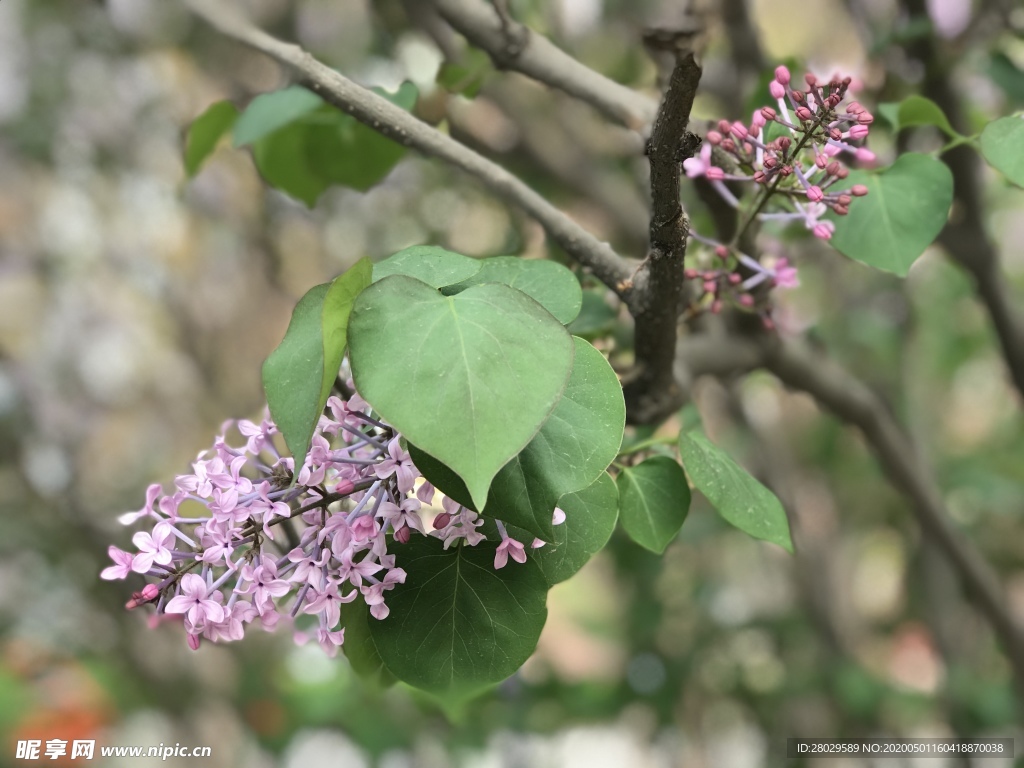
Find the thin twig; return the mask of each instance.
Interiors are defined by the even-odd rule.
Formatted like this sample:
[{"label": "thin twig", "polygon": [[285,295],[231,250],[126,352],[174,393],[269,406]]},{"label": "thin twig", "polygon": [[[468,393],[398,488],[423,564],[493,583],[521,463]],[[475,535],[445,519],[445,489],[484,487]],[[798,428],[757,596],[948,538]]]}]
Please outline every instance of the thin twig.
[{"label": "thin twig", "polygon": [[299,46],[283,42],[262,31],[220,0],[184,0],[187,6],[226,36],[262,52],[293,70],[302,84],[336,107],[393,140],[427,155],[441,159],[475,177],[500,198],[523,209],[541,224],[549,236],[573,258],[592,271],[597,278],[624,297],[629,293],[619,286],[628,278],[632,270],[627,262],[606,243],[600,241],[514,175],[459,143],[369,90],[360,86],[317,60]]}]

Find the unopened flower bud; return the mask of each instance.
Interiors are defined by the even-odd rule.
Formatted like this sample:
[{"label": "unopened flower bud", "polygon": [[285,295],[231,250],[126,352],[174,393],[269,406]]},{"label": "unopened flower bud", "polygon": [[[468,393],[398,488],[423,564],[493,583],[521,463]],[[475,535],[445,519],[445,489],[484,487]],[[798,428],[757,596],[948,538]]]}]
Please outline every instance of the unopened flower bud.
[{"label": "unopened flower bud", "polygon": [[805,95],[803,91],[799,90],[794,90],[792,93],[793,100],[797,103],[803,103],[805,100]]},{"label": "unopened flower bud", "polygon": [[777,116],[776,110],[769,106],[765,106],[760,110],[760,114],[764,120],[769,121],[774,121]]},{"label": "unopened flower bud", "polygon": [[452,517],[451,513],[443,512],[434,517],[433,525],[434,529],[439,530],[445,528],[450,524]]},{"label": "unopened flower bud", "polygon": [[848,206],[852,201],[851,197],[845,194],[841,194],[837,200],[838,204],[844,206]]},{"label": "unopened flower bud", "polygon": [[741,122],[737,121],[731,127],[732,135],[741,140],[747,139],[748,132],[745,126]]},{"label": "unopened flower bud", "polygon": [[859,113],[857,118],[859,123],[862,125],[870,125],[875,120],[872,114],[866,111],[863,111]]},{"label": "unopened flower bud", "polygon": [[788,85],[791,80],[791,74],[787,67],[782,64],[775,69],[775,80],[783,85]]},{"label": "unopened flower bud", "polygon": [[156,584],[147,584],[140,593],[142,598],[147,601],[152,601],[158,597],[160,593],[160,591]]},{"label": "unopened flower bud", "polygon": [[725,175],[724,171],[720,168],[716,167],[709,167],[706,172],[706,177],[710,180],[720,180],[724,179]]},{"label": "unopened flower bud", "polygon": [[752,307],[754,304],[754,298],[749,294],[744,294],[739,297],[738,301],[741,305],[748,308]]},{"label": "unopened flower bud", "polygon": [[872,151],[862,147],[856,150],[856,156],[857,160],[865,164],[872,164],[877,160],[876,156]]},{"label": "unopened flower bud", "polygon": [[840,167],[836,173],[834,174],[837,178],[841,180],[847,178],[849,174],[849,170],[844,167]]},{"label": "unopened flower bud", "polygon": [[722,308],[722,304],[721,300],[716,300],[712,304],[710,309],[713,314],[719,314]]},{"label": "unopened flower bud", "polygon": [[785,94],[785,86],[774,80],[769,83],[769,92],[772,97],[776,99],[784,98]]},{"label": "unopened flower bud", "polygon": [[831,128],[829,131],[830,138],[836,141],[842,140],[842,132],[837,128]]},{"label": "unopened flower bud", "polygon": [[768,177],[766,175],[763,171],[756,171],[753,175],[754,183],[762,184],[766,183]]},{"label": "unopened flower bud", "polygon": [[857,124],[852,126],[849,131],[849,135],[851,139],[857,140],[865,138],[869,133],[869,129],[867,125]]},{"label": "unopened flower bud", "polygon": [[823,199],[824,195],[820,187],[813,185],[806,190],[806,194],[809,200],[813,202],[819,202]]},{"label": "unopened flower bud", "polygon": [[718,245],[715,249],[716,255],[723,260],[728,259],[729,255],[729,250],[727,246],[723,245]]},{"label": "unopened flower bud", "polygon": [[703,283],[703,288],[705,292],[714,294],[717,290],[718,286],[716,281],[712,280],[708,280]]},{"label": "unopened flower bud", "polygon": [[867,195],[869,193],[869,189],[864,185],[854,185],[850,191],[852,195],[858,197]]},{"label": "unopened flower bud", "polygon": [[722,149],[728,152],[735,152],[736,146],[735,142],[730,138],[723,138],[721,145]]},{"label": "unopened flower bud", "polygon": [[730,273],[728,277],[728,282],[732,285],[736,285],[740,283],[743,279],[741,275],[737,273]]},{"label": "unopened flower bud", "polygon": [[804,75],[804,79],[808,86],[813,88],[817,85],[818,81],[816,77],[812,73],[808,73]]},{"label": "unopened flower bud", "polygon": [[707,140],[711,145],[716,146],[720,145],[723,139],[722,133],[713,130],[708,132],[707,136]]},{"label": "unopened flower bud", "polygon": [[730,133],[732,129],[732,124],[728,121],[723,119],[718,122],[717,126],[719,131],[724,135],[726,135]]},{"label": "unopened flower bud", "polygon": [[796,109],[796,116],[803,122],[808,122],[813,120],[813,114],[809,108],[802,106]]},{"label": "unopened flower bud", "polygon": [[837,215],[844,216],[848,214],[849,210],[848,206],[838,204],[833,206],[833,210]]},{"label": "unopened flower bud", "polygon": [[194,651],[198,650],[200,646],[201,638],[199,634],[193,634],[189,633],[187,636],[187,640],[189,648]]},{"label": "unopened flower bud", "polygon": [[763,159],[763,164],[765,168],[772,169],[778,165],[778,161],[775,157],[769,156]]},{"label": "unopened flower bud", "polygon": [[394,533],[394,540],[405,545],[410,540],[411,534],[411,530],[408,525],[404,525]]},{"label": "unopened flower bud", "polygon": [[695,279],[699,274],[698,270],[692,268],[688,268],[684,270],[684,279]]},{"label": "unopened flower bud", "polygon": [[786,152],[790,149],[792,143],[792,139],[787,136],[782,136],[778,140],[779,147],[781,151]]},{"label": "unopened flower bud", "polygon": [[829,161],[827,156],[823,154],[815,156],[815,165],[820,169],[824,169],[828,165]]},{"label": "unopened flower bud", "polygon": [[828,240],[831,239],[834,226],[829,222],[821,222],[814,227],[813,234],[820,239]]},{"label": "unopened flower bud", "polygon": [[842,167],[838,161],[833,160],[827,164],[826,169],[827,174],[831,176],[837,176]]}]

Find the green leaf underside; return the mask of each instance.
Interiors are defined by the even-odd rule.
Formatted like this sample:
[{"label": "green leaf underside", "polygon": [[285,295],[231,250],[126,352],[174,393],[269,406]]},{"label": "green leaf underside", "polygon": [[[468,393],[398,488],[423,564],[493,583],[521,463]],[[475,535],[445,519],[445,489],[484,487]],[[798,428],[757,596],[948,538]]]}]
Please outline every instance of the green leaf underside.
[{"label": "green leaf underside", "polygon": [[436,246],[426,246],[420,245],[404,249],[373,265],[373,281],[376,282],[392,275],[402,275],[416,279],[434,288],[438,289],[464,281],[479,272],[483,262]]},{"label": "green leaf underside", "polygon": [[[582,339],[574,338],[575,353],[571,375],[563,394],[553,412],[527,446],[498,472],[492,483],[484,515],[527,530],[532,536],[552,542],[558,531],[552,526],[553,510],[563,495],[585,488],[598,479],[618,453],[625,423],[625,407],[621,386],[615,373],[602,354]],[[414,463],[437,488],[460,503],[474,508],[465,486],[452,471],[414,445],[410,450]]]},{"label": "green leaf underside", "polygon": [[263,384],[271,414],[298,466],[302,463],[307,452],[312,433],[318,421],[322,408],[319,404],[324,366],[324,343],[322,335],[323,303],[331,284],[323,284],[314,287],[304,295],[295,308],[284,339],[265,361],[262,370]]},{"label": "green leaf underside", "polygon": [[392,685],[396,679],[387,669],[378,651],[370,630],[371,624],[379,621],[370,614],[369,608],[361,598],[343,607],[340,615],[345,634],[342,649],[354,671],[362,678],[376,685],[384,687]]},{"label": "green leaf underside", "polygon": [[356,298],[362,290],[371,284],[373,263],[365,257],[333,281],[323,300],[322,311],[323,357],[322,379],[318,413],[323,410],[337,377],[342,361],[347,342],[347,329],[349,317]]},{"label": "green leaf underside", "polygon": [[1002,173],[1015,185],[1024,187],[1024,118],[1018,117],[1005,117],[989,123],[982,132],[980,142],[982,153],[988,163]]},{"label": "green leaf underside", "polygon": [[319,108],[324,102],[319,96],[300,86],[292,86],[275,92],[260,94],[252,101],[235,124],[234,131],[234,147],[239,148],[255,142],[269,135]]},{"label": "green leaf underside", "polygon": [[944,162],[926,155],[909,153],[900,156],[891,167],[879,173],[857,171],[851,172],[844,185],[851,187],[858,184],[868,186],[869,194],[865,197],[855,198],[846,216],[832,217],[836,227],[831,243],[843,254],[862,263],[905,277],[912,264],[936,238],[946,222],[953,195],[952,176]]},{"label": "green leaf underside", "polygon": [[754,537],[780,545],[789,552],[793,551],[788,521],[784,509],[775,495],[754,478],[724,451],[712,443],[700,432],[680,433],[679,448],[686,474],[726,522]]},{"label": "green leaf underside", "polygon": [[388,594],[389,617],[381,621],[370,621],[370,634],[387,669],[399,679],[415,687],[450,698],[469,697],[511,676],[534,651],[547,615],[546,603],[547,583],[539,567],[528,559],[523,565],[512,561],[499,572],[492,567],[497,544],[486,542],[474,547],[455,546],[445,551],[439,539],[415,536],[407,545],[394,545],[393,550],[409,577]]},{"label": "green leaf underside", "polygon": [[951,138],[957,138],[960,134],[954,130],[947,117],[939,106],[932,100],[919,95],[911,95],[900,102],[895,103],[879,104],[878,111],[893,125],[894,131],[898,132],[905,128],[923,126],[934,126],[938,128]]},{"label": "green leaf underside", "polygon": [[535,435],[561,398],[572,368],[574,347],[571,336],[546,310],[520,291],[496,283],[475,286],[448,298],[421,281],[394,274],[375,283],[361,293],[350,316],[348,336],[352,369],[357,391],[413,444],[451,468],[463,479],[477,509],[485,507],[491,480]]},{"label": "green leaf underside", "polygon": [[[267,183],[312,207],[324,191],[335,184],[365,191],[384,179],[406,152],[405,148],[322,101],[318,96],[300,87],[294,87],[257,97],[235,124],[235,146],[251,144],[256,165]],[[378,94],[409,110],[415,103],[416,88],[405,82],[394,95],[374,88]]]},{"label": "green leaf underside", "polygon": [[[618,492],[616,484],[607,473],[603,473],[594,483],[585,489],[564,495],[557,504],[566,514],[566,520],[560,525],[554,527],[554,536],[551,542],[540,548],[528,549],[529,557],[535,560],[550,585],[565,581],[577,572],[599,551],[606,545],[614,530],[618,516]],[[528,538],[520,539],[528,548],[531,543]]]},{"label": "green leaf underside", "polygon": [[649,550],[661,554],[678,533],[682,526],[688,513],[691,496],[684,472],[674,459],[664,456],[655,456],[645,460],[636,466],[623,468],[617,479],[620,520],[624,530],[634,541]]},{"label": "green leaf underside", "polygon": [[582,290],[578,280],[571,270],[554,261],[537,259],[525,259],[514,256],[497,256],[481,260],[481,266],[477,274],[452,287],[460,291],[473,285],[491,282],[503,283],[524,292],[539,303],[566,326],[579,315],[582,303]]},{"label": "green leaf underside", "polygon": [[198,117],[193,121],[187,132],[184,160],[186,171],[189,177],[194,177],[205,161],[214,151],[223,136],[231,130],[239,115],[238,109],[229,101],[221,101],[211,105]]}]

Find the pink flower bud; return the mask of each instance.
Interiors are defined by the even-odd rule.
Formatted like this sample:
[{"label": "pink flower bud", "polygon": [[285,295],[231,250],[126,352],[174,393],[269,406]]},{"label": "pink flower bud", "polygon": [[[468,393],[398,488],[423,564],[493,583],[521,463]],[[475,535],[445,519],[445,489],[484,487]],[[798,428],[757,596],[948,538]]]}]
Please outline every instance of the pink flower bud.
[{"label": "pink flower bud", "polygon": [[717,290],[717,282],[713,280],[708,280],[703,283],[703,288],[705,292],[714,294]]},{"label": "pink flower bud", "polygon": [[791,138],[787,136],[783,136],[778,139],[779,149],[784,152],[788,151],[792,144]]},{"label": "pink flower bud", "polygon": [[785,87],[781,84],[774,80],[769,83],[769,92],[772,97],[776,99],[784,98],[785,94]]},{"label": "pink flower bud", "polygon": [[866,111],[861,111],[858,115],[857,119],[859,124],[864,125],[870,125],[875,120],[872,114]]},{"label": "pink flower bud", "polygon": [[201,640],[200,635],[188,633],[187,638],[188,645],[191,650],[196,651],[199,649]]},{"label": "pink flower bud", "polygon": [[837,199],[837,203],[842,206],[848,206],[852,201],[851,197],[845,194],[841,194]]},{"label": "pink flower bud", "polygon": [[722,308],[722,304],[721,300],[716,299],[711,306],[711,312],[714,314],[719,314]]},{"label": "pink flower bud", "polygon": [[799,90],[795,90],[792,92],[793,100],[798,103],[804,103],[805,99],[805,95],[803,91]]},{"label": "pink flower bud", "polygon": [[435,517],[433,523],[434,529],[439,530],[445,528],[450,524],[452,516],[450,513],[442,512]]},{"label": "pink flower bud", "polygon": [[812,73],[808,73],[804,75],[804,79],[808,86],[813,88],[817,85],[818,81],[816,77]]},{"label": "pink flower bud", "polygon": [[793,172],[792,166],[788,165],[784,165],[780,170],[781,175],[784,177],[789,177]]},{"label": "pink flower bud", "polygon": [[867,195],[869,193],[869,189],[864,185],[854,185],[850,191],[852,195],[858,197]]},{"label": "pink flower bud", "polygon": [[355,487],[354,483],[350,480],[345,479],[338,482],[335,488],[335,492],[344,495],[349,495],[354,491]]},{"label": "pink flower bud", "polygon": [[706,173],[706,177],[710,180],[720,180],[724,179],[725,175],[724,171],[720,168],[712,166],[707,169]]},{"label": "pink flower bud", "polygon": [[719,131],[724,135],[726,135],[730,133],[732,129],[732,125],[727,121],[723,119],[718,122],[717,126]]},{"label": "pink flower bud", "polygon": [[731,132],[737,139],[743,140],[747,138],[748,132],[745,126],[741,122],[737,121],[731,127]]},{"label": "pink flower bud", "polygon": [[815,157],[815,164],[819,169],[823,169],[827,166],[829,161],[827,156],[823,154],[820,154]]},{"label": "pink flower bud", "polygon": [[744,307],[749,308],[754,305],[754,298],[749,294],[743,294],[738,299],[739,303]]},{"label": "pink flower bud", "polygon": [[734,152],[736,148],[735,142],[730,138],[723,138],[721,145],[722,149],[729,152]]},{"label": "pink flower bud", "polygon": [[858,102],[854,101],[847,105],[846,109],[848,114],[857,115],[864,111],[864,107]]},{"label": "pink flower bud", "polygon": [[766,121],[774,121],[777,116],[776,110],[771,107],[767,106],[762,108],[758,114]]},{"label": "pink flower bud", "polygon": [[836,141],[842,140],[842,132],[837,128],[831,128],[829,131],[830,138]]},{"label": "pink flower bud", "polygon": [[837,176],[842,168],[838,161],[832,160],[826,167],[826,171],[828,175],[833,176]]},{"label": "pink flower bud", "polygon": [[756,171],[753,176],[755,183],[762,184],[766,183],[768,177],[766,175],[763,171]]},{"label": "pink flower bud", "polygon": [[865,138],[869,133],[869,129],[867,125],[857,124],[851,127],[849,131],[849,137],[852,139],[857,140]]},{"label": "pink flower bud", "polygon": [[770,107],[766,107],[759,110],[755,110],[752,115],[751,122],[751,127],[757,129],[765,125],[767,120],[774,119],[774,110],[772,110],[772,118],[766,117],[763,113],[764,109],[771,109]]},{"label": "pink flower bud", "polygon": [[801,106],[796,111],[796,116],[803,122],[810,122],[813,118],[813,113],[807,107]]},{"label": "pink flower bud", "polygon": [[769,156],[763,159],[763,164],[765,168],[772,169],[778,165],[778,161],[775,157]]},{"label": "pink flower bud", "polygon": [[160,592],[159,588],[154,584],[148,584],[142,589],[141,594],[142,598],[147,601],[151,601],[157,598]]},{"label": "pink flower bud", "polygon": [[876,161],[876,155],[871,150],[862,147],[856,150],[856,158],[859,162],[870,165]]},{"label": "pink flower bud", "polygon": [[782,85],[788,85],[791,80],[791,74],[787,67],[782,64],[775,69],[775,80]]},{"label": "pink flower bud", "polygon": [[399,530],[395,531],[394,538],[398,543],[407,544],[411,537],[411,530],[408,525],[404,525]]},{"label": "pink flower bud", "polygon": [[848,214],[849,210],[847,206],[837,204],[832,208],[837,215],[844,216]]},{"label": "pink flower bud", "polygon": [[824,196],[823,192],[820,187],[812,185],[806,190],[806,194],[809,200],[813,202],[820,202]]},{"label": "pink flower bud", "polygon": [[820,239],[827,240],[831,239],[834,226],[829,222],[821,222],[814,227],[813,234]]},{"label": "pink flower bud", "polygon": [[713,130],[708,132],[707,136],[707,140],[711,145],[716,146],[720,145],[723,139],[722,133]]},{"label": "pink flower bud", "polygon": [[732,285],[736,285],[740,283],[743,279],[741,275],[737,273],[730,273],[728,277],[728,282]]},{"label": "pink flower bud", "polygon": [[728,259],[729,255],[729,250],[727,246],[723,245],[718,245],[715,249],[716,255],[723,260]]},{"label": "pink flower bud", "polygon": [[684,270],[684,279],[695,279],[699,274],[698,270],[692,268],[688,268]]}]

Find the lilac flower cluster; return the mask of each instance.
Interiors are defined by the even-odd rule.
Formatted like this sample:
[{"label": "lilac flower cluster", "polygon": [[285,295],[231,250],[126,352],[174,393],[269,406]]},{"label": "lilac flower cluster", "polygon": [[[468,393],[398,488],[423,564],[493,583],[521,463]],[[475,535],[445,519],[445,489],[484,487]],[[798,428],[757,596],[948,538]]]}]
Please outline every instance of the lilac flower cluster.
[{"label": "lilac flower cluster", "polygon": [[[752,291],[759,286],[784,288],[799,285],[796,270],[784,257],[769,265],[740,251],[739,245],[750,226],[755,222],[801,223],[817,237],[828,241],[836,226],[824,217],[829,211],[839,216],[846,215],[853,200],[869,193],[865,185],[844,186],[849,171],[840,161],[851,158],[872,165],[876,156],[863,145],[874,119],[871,113],[856,101],[844,103],[852,80],[835,76],[825,83],[812,74],[805,75],[806,89],[795,88],[788,68],[779,66],[768,88],[778,107],[766,106],[753,113],[750,123],[719,121],[717,129],[709,131],[699,155],[683,162],[687,177],[706,179],[727,204],[739,211],[741,224],[732,242],[726,244],[690,231],[690,238],[706,247],[712,267],[686,270],[687,279],[701,281],[702,289],[697,307],[719,312],[726,301],[744,309],[760,312],[770,326],[766,291]],[[742,201],[730,187],[731,183],[752,185],[754,191]]]},{"label": "lilac flower cluster", "polygon": [[[151,602],[156,608],[152,626],[169,617],[183,620],[190,648],[197,649],[203,637],[215,642],[239,640],[248,625],[257,624],[271,631],[281,624],[293,626],[297,642],[307,642],[313,629],[320,646],[333,657],[345,638],[340,622],[341,605],[361,598],[377,620],[387,617],[386,593],[408,577],[388,549],[391,542],[407,543],[413,533],[441,538],[446,549],[457,542],[473,546],[484,540],[480,515],[446,497],[428,529],[426,514],[436,495],[433,486],[420,476],[395,429],[374,417],[368,404],[355,394],[346,400],[332,395],[313,435],[310,449],[296,476],[293,459],[280,455],[273,440],[278,430],[268,416],[259,424],[244,420],[236,422],[245,446],[231,446],[224,435],[235,422],[226,422],[211,449],[199,454],[190,474],[177,476],[173,493],[165,494],[159,484],[149,486],[143,508],[119,517],[126,526],[145,520],[152,528],[133,534],[134,553],[111,546],[109,552],[114,564],[101,572],[103,580],[123,579],[138,573],[149,582],[126,604],[129,610]],[[509,557],[521,563],[526,561],[526,546],[511,538],[499,520],[497,526],[502,539],[495,556],[495,568],[504,568]],[[555,510],[555,523],[565,520],[561,510]]]}]

